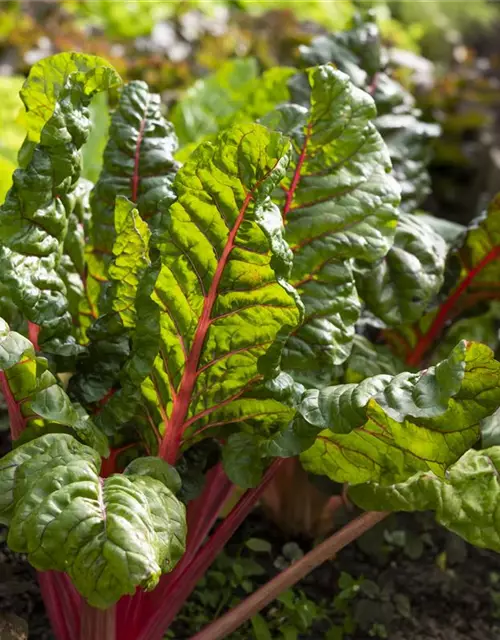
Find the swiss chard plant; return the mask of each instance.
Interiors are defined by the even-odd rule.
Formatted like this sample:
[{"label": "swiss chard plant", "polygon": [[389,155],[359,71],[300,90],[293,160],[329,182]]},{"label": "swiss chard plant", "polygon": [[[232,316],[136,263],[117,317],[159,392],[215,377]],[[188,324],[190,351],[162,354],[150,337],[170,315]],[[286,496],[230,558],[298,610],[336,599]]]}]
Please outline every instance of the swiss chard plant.
[{"label": "swiss chard plant", "polygon": [[[352,33],[334,37],[328,59],[314,59],[315,45],[303,52],[304,68],[278,68],[222,85],[230,98],[220,110],[213,79],[196,86],[165,120],[159,99],[140,81],[125,85],[105,60],[81,54],[60,54],[35,64],[22,89],[27,135],[0,216],[0,385],[8,407],[13,449],[0,462],[0,518],[9,527],[8,544],[38,568],[43,596],[58,640],[160,640],[206,569],[262,495],[284,459],[299,456],[306,469],[347,485],[352,501],[368,511],[287,570],[287,574],[200,634],[199,638],[222,638],[308,571],[393,510],[434,509],[438,520],[475,544],[500,550],[500,525],[492,508],[499,491],[500,452],[496,411],[500,406],[500,364],[495,360],[499,250],[500,208],[497,203],[467,231],[414,212],[426,189],[427,140],[438,132],[421,121],[410,96],[384,72],[380,56],[363,48],[375,35],[362,24]],[[81,151],[90,130],[89,103],[99,90],[118,96],[97,183],[81,180]],[[217,527],[215,522],[236,484],[242,488],[235,505]]]}]

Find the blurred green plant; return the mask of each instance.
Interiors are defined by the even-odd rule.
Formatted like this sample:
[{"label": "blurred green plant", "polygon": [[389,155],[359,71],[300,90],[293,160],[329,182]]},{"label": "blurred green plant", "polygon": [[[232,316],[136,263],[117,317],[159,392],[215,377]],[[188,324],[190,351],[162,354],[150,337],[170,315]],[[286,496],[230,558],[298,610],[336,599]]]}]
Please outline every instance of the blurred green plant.
[{"label": "blurred green plant", "polygon": [[17,154],[25,137],[26,131],[19,117],[23,107],[19,94],[24,78],[16,76],[10,77],[0,77],[0,94],[2,98],[0,104],[0,204],[4,201],[5,196],[12,183],[12,175],[17,165]]}]

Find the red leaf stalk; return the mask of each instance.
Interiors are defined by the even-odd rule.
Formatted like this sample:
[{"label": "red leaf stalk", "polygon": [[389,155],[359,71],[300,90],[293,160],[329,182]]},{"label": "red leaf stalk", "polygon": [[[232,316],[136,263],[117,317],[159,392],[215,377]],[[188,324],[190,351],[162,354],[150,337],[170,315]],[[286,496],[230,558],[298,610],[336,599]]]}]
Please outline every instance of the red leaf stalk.
[{"label": "red leaf stalk", "polygon": [[441,306],[427,333],[422,336],[415,348],[408,356],[406,361],[409,366],[415,367],[419,365],[428,350],[439,335],[453,312],[458,301],[481,271],[489,264],[500,256],[500,246],[495,246],[475,267],[471,269],[463,280],[459,284],[455,290]]}]

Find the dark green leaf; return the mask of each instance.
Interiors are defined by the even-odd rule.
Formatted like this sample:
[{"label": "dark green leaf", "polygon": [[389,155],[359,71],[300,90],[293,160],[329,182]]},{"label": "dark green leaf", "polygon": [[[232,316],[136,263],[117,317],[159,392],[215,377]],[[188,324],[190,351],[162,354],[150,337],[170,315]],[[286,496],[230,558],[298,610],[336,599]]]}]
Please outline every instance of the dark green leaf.
[{"label": "dark green leaf", "polygon": [[114,475],[104,480],[99,477],[100,457],[95,451],[64,434],[49,434],[23,445],[4,457],[0,463],[0,518],[10,524],[8,543],[13,550],[27,554],[31,563],[40,570],[66,571],[79,591],[93,607],[107,608],[126,594],[133,594],[138,586],[148,590],[155,587],[162,573],[171,571],[184,552],[186,531],[184,507],[161,481],[142,475]]},{"label": "dark green leaf", "polygon": [[365,265],[359,261],[356,267],[356,284],[358,292],[371,311],[388,325],[393,326],[416,321],[424,314],[429,304],[437,294],[443,283],[447,246],[444,240],[418,217],[405,213],[399,220],[393,246],[381,260],[375,264]]}]

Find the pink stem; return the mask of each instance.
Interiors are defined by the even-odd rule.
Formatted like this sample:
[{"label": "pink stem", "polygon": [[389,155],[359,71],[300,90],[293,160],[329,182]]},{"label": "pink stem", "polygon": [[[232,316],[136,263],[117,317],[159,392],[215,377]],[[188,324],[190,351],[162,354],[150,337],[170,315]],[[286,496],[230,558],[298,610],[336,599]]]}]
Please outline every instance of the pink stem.
[{"label": "pink stem", "polygon": [[181,562],[174,572],[162,578],[163,585],[145,596],[141,605],[140,621],[143,625],[131,636],[119,636],[121,640],[160,640],[167,629],[201,578],[219,553],[255,505],[280,465],[283,459],[276,459],[268,469],[260,485],[254,489],[247,491],[203,547],[197,552],[192,561],[185,565]]},{"label": "pink stem", "polygon": [[25,420],[22,414],[19,404],[15,399],[11,391],[4,371],[0,371],[0,388],[7,404],[9,419],[11,435],[13,441],[19,438],[25,426]]},{"label": "pink stem", "polygon": [[38,338],[40,331],[40,326],[36,324],[29,321],[28,324],[28,336],[34,347],[35,351],[40,351],[38,343]]},{"label": "pink stem", "polygon": [[47,572],[38,572],[38,579],[42,596],[46,611],[50,619],[51,625],[57,640],[78,640],[78,609],[75,611],[68,609],[64,601],[64,586],[59,576],[62,575],[69,583],[69,579],[63,574],[57,574],[56,572],[49,571]]},{"label": "pink stem", "polygon": [[81,616],[81,624],[79,640],[117,640],[116,629],[116,612],[115,607],[103,610],[92,607],[85,602],[82,603]]},{"label": "pink stem", "polygon": [[481,271],[493,261],[500,257],[500,246],[495,246],[489,252],[475,267],[470,270],[454,291],[440,307],[429,329],[421,338],[413,351],[407,356],[406,363],[410,366],[418,366],[429,348],[440,334],[453,311],[455,306],[458,301]]}]

